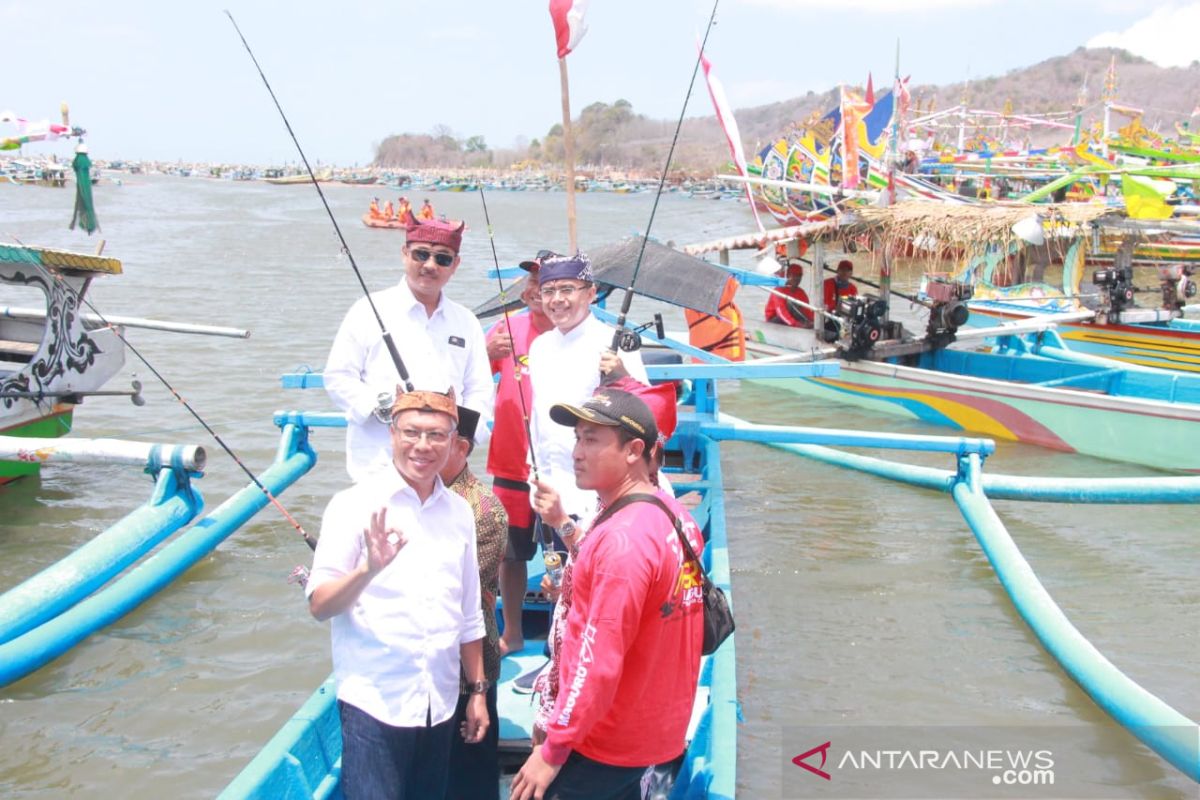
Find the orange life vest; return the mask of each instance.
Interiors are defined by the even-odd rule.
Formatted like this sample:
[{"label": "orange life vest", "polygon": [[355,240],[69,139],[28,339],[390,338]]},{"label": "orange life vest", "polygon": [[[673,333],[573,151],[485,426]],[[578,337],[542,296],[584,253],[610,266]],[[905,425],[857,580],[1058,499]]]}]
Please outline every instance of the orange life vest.
[{"label": "orange life vest", "polygon": [[689,341],[691,345],[733,361],[744,361],[746,355],[744,326],[742,313],[734,301],[735,296],[740,284],[731,276],[727,282],[720,301],[719,308],[720,316],[713,316],[689,309],[685,309],[685,315],[689,328]]}]

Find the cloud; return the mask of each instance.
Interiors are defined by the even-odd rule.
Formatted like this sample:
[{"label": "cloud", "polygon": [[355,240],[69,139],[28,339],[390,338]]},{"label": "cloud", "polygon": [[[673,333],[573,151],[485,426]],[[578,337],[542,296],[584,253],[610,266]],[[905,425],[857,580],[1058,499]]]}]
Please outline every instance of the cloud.
[{"label": "cloud", "polygon": [[1185,67],[1200,56],[1200,52],[1196,47],[1196,33],[1200,28],[1200,2],[1162,6],[1122,31],[1102,33],[1089,40],[1086,46],[1090,48],[1114,47],[1124,49],[1164,67]]},{"label": "cloud", "polygon": [[998,0],[842,0],[832,6],[827,0],[740,0],[746,5],[772,8],[785,11],[794,10],[799,11],[846,12],[869,11],[879,15],[908,14],[914,12],[976,8],[998,4]]}]

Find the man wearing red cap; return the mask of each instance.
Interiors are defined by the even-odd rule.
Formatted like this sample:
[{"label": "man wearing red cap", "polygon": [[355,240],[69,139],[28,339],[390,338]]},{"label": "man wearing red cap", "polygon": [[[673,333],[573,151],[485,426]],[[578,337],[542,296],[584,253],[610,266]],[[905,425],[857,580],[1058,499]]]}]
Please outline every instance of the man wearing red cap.
[{"label": "man wearing red cap", "polygon": [[332,652],[343,743],[341,789],[347,799],[385,797],[419,800],[445,795],[454,713],[459,697],[460,665],[470,694],[460,735],[469,743],[482,742],[489,727],[482,643],[486,631],[482,614],[474,516],[467,501],[446,489],[438,473],[447,463],[459,415],[453,392],[416,391],[399,394],[392,405],[388,429],[393,448],[392,468],[378,471],[333,497],[327,505],[306,591],[313,617],[331,621]]},{"label": "man wearing red cap", "polygon": [[512,782],[511,798],[624,798],[666,795],[683,751],[696,690],[703,635],[699,566],[685,557],[679,537],[685,535],[693,551],[700,553],[704,543],[695,522],[681,505],[652,485],[650,453],[659,431],[647,403],[629,393],[604,387],[580,407],[559,403],[550,410],[555,423],[573,429],[577,439],[573,454],[578,487],[597,492],[603,509],[580,546],[570,577],[564,580],[559,603],[568,606],[561,634],[556,700],[546,722],[545,740],[535,749]]},{"label": "man wearing red cap", "polygon": [[799,285],[803,275],[803,267],[799,259],[793,259],[789,262],[786,272],[786,284],[773,289],[764,310],[764,317],[767,322],[781,324],[793,327],[811,328],[813,312],[804,306],[791,302],[791,300],[798,300],[806,305],[810,302],[807,293]]},{"label": "man wearing red cap", "polygon": [[529,445],[525,419],[533,410],[528,354],[533,340],[555,326],[543,311],[538,276],[542,260],[559,255],[543,249],[534,259],[519,264],[528,272],[521,295],[528,313],[510,314],[500,320],[487,334],[488,353],[493,374],[497,376],[494,433],[488,453],[487,470],[494,478],[493,490],[503,503],[509,519],[508,544],[500,570],[500,586],[504,619],[504,633],[500,641],[501,653],[520,651],[524,645],[521,617],[528,576],[527,562],[536,554],[533,513],[529,498]]},{"label": "man wearing red cap", "polygon": [[824,306],[827,311],[835,312],[840,298],[857,296],[857,288],[851,281],[851,276],[853,272],[853,263],[847,259],[842,259],[837,266],[836,277],[827,278],[823,283]]},{"label": "man wearing red cap", "polygon": [[[414,385],[454,389],[462,405],[483,415],[476,437],[477,444],[487,441],[493,408],[493,385],[482,327],[472,312],[446,297],[443,290],[458,267],[463,225],[439,221],[422,222],[410,217],[407,226],[407,241],[402,250],[406,277],[397,285],[370,295],[393,339]],[[335,338],[324,371],[325,388],[334,402],[347,415],[347,470],[355,482],[377,469],[386,468],[390,460],[390,440],[386,425],[375,416],[382,395],[389,395],[401,380],[367,298],[360,298],[347,313]]]}]

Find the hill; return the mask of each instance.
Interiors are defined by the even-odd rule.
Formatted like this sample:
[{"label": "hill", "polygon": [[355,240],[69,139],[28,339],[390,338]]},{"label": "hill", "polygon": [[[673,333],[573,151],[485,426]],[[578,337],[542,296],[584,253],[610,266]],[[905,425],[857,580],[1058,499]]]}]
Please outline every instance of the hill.
[{"label": "hill", "polygon": [[[1087,125],[1102,117],[1101,94],[1111,59],[1117,59],[1117,102],[1145,110],[1144,123],[1150,129],[1173,134],[1174,123],[1186,121],[1200,102],[1200,61],[1185,68],[1163,68],[1123,50],[1080,48],[1069,54],[995,76],[941,86],[910,83],[910,96],[923,108],[950,108],[966,97],[970,108],[1000,110],[1010,101],[1016,113],[1067,111],[1074,107],[1085,84],[1084,118]],[[674,121],[650,119],[636,112],[626,100],[617,100],[610,105],[599,101],[584,108],[573,122],[576,139],[576,160],[584,172],[614,170],[652,175],[660,171],[674,130]],[[490,150],[479,135],[460,142],[441,127],[433,135],[409,134],[387,137],[378,149],[375,164],[384,167],[447,167],[504,166],[526,160],[553,167],[562,163],[562,128],[557,124],[539,138],[531,139],[526,150]],[[838,90],[834,89],[735,111],[748,158],[796,124],[837,104]],[[724,138],[713,114],[685,119],[673,163],[680,172],[708,174],[730,160]],[[701,89],[693,94],[692,110],[709,109],[705,92]],[[876,76],[876,91],[885,91],[890,86],[891,76]],[[1059,140],[1044,134],[1034,140],[1041,145]]]}]

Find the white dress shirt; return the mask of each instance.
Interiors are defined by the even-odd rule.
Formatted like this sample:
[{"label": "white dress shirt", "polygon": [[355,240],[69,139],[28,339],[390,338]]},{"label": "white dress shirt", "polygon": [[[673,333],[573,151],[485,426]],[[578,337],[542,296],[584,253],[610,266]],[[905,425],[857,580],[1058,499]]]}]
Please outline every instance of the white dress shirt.
[{"label": "white dress shirt", "polygon": [[394,469],[378,472],[333,497],[326,508],[306,592],[309,597],[323,583],[353,571],[366,556],[364,533],[373,512],[386,505],[388,526],[403,531],[408,540],[392,562],[375,576],[348,610],[331,618],[332,653],[338,698],[391,726],[424,727],[428,716],[435,725],[452,717],[459,695],[460,645],[483,638],[486,633],[481,609],[474,515],[467,501],[446,489],[439,478],[425,504]]},{"label": "white dress shirt", "polygon": [[[478,445],[489,439],[494,405],[494,385],[481,324],[471,312],[442,293],[436,310],[430,316],[411,292],[404,279],[398,285],[372,294],[375,305],[390,331],[415,389],[446,392],[452,386],[459,404],[482,414],[475,437]],[[391,443],[387,426],[371,416],[382,392],[394,393],[398,384],[403,385],[366,298],[360,298],[347,313],[335,338],[324,371],[325,388],[335,405],[346,413],[348,423],[346,445],[347,471],[356,482],[370,473],[391,465]]]},{"label": "white dress shirt", "polygon": [[[541,480],[551,485],[559,494],[564,510],[586,522],[594,515],[597,502],[596,492],[576,488],[573,460],[575,433],[573,428],[557,424],[549,416],[550,408],[559,402],[579,406],[591,397],[600,382],[599,364],[601,353],[611,349],[614,329],[590,315],[565,335],[556,328],[540,335],[531,344],[529,357],[533,404],[532,432],[534,453]],[[630,377],[644,383],[649,383],[639,351],[618,353]]]}]

